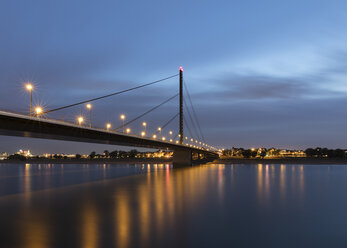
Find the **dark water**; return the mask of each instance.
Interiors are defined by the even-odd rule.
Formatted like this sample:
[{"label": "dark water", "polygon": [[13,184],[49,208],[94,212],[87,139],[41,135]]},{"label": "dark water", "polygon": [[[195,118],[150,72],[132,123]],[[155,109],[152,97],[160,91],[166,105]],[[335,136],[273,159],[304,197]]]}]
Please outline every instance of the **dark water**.
[{"label": "dark water", "polygon": [[2,164],[0,170],[0,247],[84,247],[88,248],[101,247],[347,247],[347,165],[206,165],[174,170],[170,165],[11,165]]}]

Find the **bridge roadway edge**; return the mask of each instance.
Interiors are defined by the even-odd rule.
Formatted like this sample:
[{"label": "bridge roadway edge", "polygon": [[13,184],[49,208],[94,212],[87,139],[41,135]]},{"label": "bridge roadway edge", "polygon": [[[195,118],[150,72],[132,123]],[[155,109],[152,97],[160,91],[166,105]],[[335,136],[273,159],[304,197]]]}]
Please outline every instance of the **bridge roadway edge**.
[{"label": "bridge roadway edge", "polygon": [[[165,149],[174,151],[174,166],[187,166],[192,164],[192,153],[200,154],[197,157],[216,157],[217,153],[204,150],[152,139],[139,137],[134,135],[127,135],[100,129],[83,127],[73,124],[55,120],[43,119],[0,111],[0,135],[47,139],[92,143],[135,147],[139,147],[157,149]],[[184,156],[181,159],[180,156]]]}]

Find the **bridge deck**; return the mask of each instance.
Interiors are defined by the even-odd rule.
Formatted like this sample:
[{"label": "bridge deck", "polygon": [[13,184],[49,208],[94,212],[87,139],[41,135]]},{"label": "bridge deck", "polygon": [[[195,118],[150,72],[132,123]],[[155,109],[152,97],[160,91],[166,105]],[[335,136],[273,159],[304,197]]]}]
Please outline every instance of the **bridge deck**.
[{"label": "bridge deck", "polygon": [[51,119],[45,119],[18,114],[0,111],[0,135],[25,137],[62,140],[92,143],[126,146],[160,149],[179,150],[186,150],[194,152],[216,155],[216,152],[174,143],[149,138],[145,138],[137,136],[99,129],[86,127]]}]

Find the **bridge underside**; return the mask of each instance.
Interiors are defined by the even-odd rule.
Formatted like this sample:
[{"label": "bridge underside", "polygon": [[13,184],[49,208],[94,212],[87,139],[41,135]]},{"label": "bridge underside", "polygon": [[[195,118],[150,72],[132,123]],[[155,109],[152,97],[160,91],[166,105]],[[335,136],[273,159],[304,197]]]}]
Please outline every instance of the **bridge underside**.
[{"label": "bridge underside", "polygon": [[199,154],[197,158],[206,157],[217,157],[216,153],[172,143],[151,139],[117,133],[99,129],[82,127],[67,123],[55,121],[40,119],[0,111],[0,135],[25,137],[34,138],[53,139],[57,140],[72,141],[103,144],[125,146],[139,147],[157,149],[166,149],[174,151],[174,164],[181,165],[186,165],[191,164],[192,160],[194,154]]}]

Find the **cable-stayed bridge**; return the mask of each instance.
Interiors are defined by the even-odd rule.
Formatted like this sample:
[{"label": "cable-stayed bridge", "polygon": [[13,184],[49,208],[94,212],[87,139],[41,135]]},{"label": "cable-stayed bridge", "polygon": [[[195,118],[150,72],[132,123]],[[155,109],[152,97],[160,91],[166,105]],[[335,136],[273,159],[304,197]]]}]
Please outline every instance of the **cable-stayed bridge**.
[{"label": "cable-stayed bridge", "polygon": [[[168,77],[134,87],[98,97],[47,110],[39,106],[32,106],[32,95],[33,87],[30,83],[25,86],[30,93],[30,107],[29,114],[20,114],[7,111],[0,111],[0,135],[15,136],[73,141],[104,144],[172,150],[174,152],[173,163],[177,165],[184,165],[191,164],[193,156],[196,159],[213,159],[218,157],[218,150],[212,146],[206,143],[190,94],[183,78],[183,70],[180,66],[179,73]],[[162,102],[128,121],[125,121],[125,115],[120,115],[123,124],[113,130],[109,122],[104,129],[93,126],[91,110],[93,102],[140,89],[146,87],[177,77],[179,80],[179,92]],[[129,128],[130,124],[141,121],[143,117],[177,98],[179,98],[178,111],[151,135],[146,132],[147,123],[143,122],[144,131],[137,135],[133,134]],[[76,122],[70,123],[64,120],[54,119],[49,116],[51,113],[74,107],[80,105],[85,105],[89,110],[89,120],[81,116],[77,117]],[[170,130],[168,138],[161,134],[165,128],[178,118],[179,125],[176,132]],[[188,135],[184,135],[186,126]]]}]

